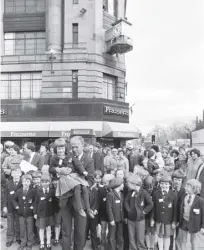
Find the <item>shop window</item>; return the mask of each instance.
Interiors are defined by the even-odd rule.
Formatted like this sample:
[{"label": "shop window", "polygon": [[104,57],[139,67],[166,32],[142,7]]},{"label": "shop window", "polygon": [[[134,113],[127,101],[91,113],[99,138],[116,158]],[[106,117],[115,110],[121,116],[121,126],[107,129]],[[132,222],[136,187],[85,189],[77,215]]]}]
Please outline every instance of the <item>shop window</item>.
[{"label": "shop window", "polygon": [[103,76],[102,96],[102,98],[111,100],[115,100],[116,92],[116,77],[105,74]]},{"label": "shop window", "polygon": [[44,54],[45,52],[45,32],[18,32],[16,33],[6,33],[5,32],[4,37],[5,55],[25,55]]},{"label": "shop window", "polygon": [[72,26],[72,33],[73,47],[78,47],[78,24],[77,23],[73,23]]},{"label": "shop window", "polygon": [[25,72],[27,73],[12,73],[6,74],[8,73],[2,73],[1,76],[0,97],[2,99],[36,99],[40,98],[41,89],[42,85],[42,76],[40,72],[34,73],[29,73]]},{"label": "shop window", "polygon": [[73,70],[72,73],[72,98],[78,98],[78,72],[77,70]]},{"label": "shop window", "polygon": [[47,0],[4,0],[5,2],[5,13],[32,13],[41,12],[45,12],[45,1]]}]

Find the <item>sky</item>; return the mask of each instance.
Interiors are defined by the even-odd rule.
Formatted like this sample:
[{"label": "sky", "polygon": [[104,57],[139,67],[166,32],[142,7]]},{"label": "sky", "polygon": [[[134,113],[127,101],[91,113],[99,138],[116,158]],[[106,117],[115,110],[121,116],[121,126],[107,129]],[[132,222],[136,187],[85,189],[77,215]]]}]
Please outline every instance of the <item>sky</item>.
[{"label": "sky", "polygon": [[134,125],[138,127],[144,134],[150,131],[156,125],[168,126],[174,123],[187,123],[192,121],[197,116],[201,117],[204,106],[204,0],[128,0],[127,11],[127,15],[128,21],[132,23],[132,37],[134,46],[133,51],[126,54],[126,62],[127,72],[126,79],[128,83],[128,89],[127,100],[131,105],[135,103],[130,121]]}]

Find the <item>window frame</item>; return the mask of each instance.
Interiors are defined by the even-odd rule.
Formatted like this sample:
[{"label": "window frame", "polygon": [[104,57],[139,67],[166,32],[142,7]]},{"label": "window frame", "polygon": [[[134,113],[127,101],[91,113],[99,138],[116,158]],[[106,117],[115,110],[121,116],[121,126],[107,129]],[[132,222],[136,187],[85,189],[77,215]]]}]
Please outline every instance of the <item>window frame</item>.
[{"label": "window frame", "polygon": [[[73,99],[77,99],[78,97],[78,70],[72,70],[72,97]],[[76,73],[76,78],[75,76]]]},{"label": "window frame", "polygon": [[[79,27],[78,23],[72,23],[72,41],[73,47],[78,47],[79,41]],[[77,42],[75,42],[75,41],[75,35],[77,39],[76,38]],[[77,26],[77,31],[75,31],[75,29]]]},{"label": "window frame", "polygon": [[[9,2],[6,0],[4,0],[4,13],[14,13],[18,14],[23,13],[38,13],[45,12],[46,10],[46,0],[20,0],[22,1],[22,5],[19,5],[19,0],[14,0],[10,1],[11,5],[9,7],[8,4]],[[17,8],[21,8],[19,7],[23,7],[23,11],[17,11]],[[13,9],[13,11],[7,11],[8,9],[9,8]],[[29,2],[33,4],[29,5],[28,4]],[[28,7],[30,10],[32,11],[28,11]],[[40,5],[40,9],[39,7]]]},{"label": "window frame", "polygon": [[[103,73],[103,85],[102,96],[103,94],[102,98],[109,100],[116,100],[116,95],[117,81],[117,77],[109,74]],[[111,87],[112,89],[112,96],[111,98],[109,97],[110,95],[111,94],[109,88]],[[106,94],[106,98],[104,95],[104,88],[105,90]],[[112,83],[110,83],[110,80],[112,80]]]}]

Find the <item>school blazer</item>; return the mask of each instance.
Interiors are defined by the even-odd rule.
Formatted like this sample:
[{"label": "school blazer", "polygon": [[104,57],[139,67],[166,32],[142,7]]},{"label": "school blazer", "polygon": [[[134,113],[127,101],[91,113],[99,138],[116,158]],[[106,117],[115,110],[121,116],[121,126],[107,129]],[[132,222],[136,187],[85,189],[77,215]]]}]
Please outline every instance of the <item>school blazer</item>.
[{"label": "school blazer", "polygon": [[[199,232],[201,228],[204,228],[204,200],[200,197],[197,194],[194,199],[193,203],[191,207],[190,213],[189,224],[189,233],[195,233]],[[181,204],[179,205],[178,203],[178,218],[179,226],[181,226],[183,220],[184,206],[184,202],[186,195],[187,194],[184,194],[181,200]]]},{"label": "school blazer", "polygon": [[15,211],[13,204],[14,196],[18,189],[19,189],[23,186],[22,185],[21,179],[16,187],[14,184],[13,179],[8,179],[10,180],[7,180],[5,191],[4,207],[7,207],[8,213],[14,213]]},{"label": "school blazer", "polygon": [[96,188],[92,188],[94,189],[91,189],[89,197],[90,197],[90,206],[91,210],[94,210],[92,211],[97,210],[98,212],[99,206],[99,200],[98,189]]},{"label": "school blazer", "polygon": [[36,190],[35,200],[34,207],[34,216],[36,213],[38,217],[42,218],[49,217],[53,215],[55,211],[54,212],[54,207],[53,205],[55,196],[55,192],[53,188],[49,188],[49,192],[48,194],[44,194],[43,190],[44,189],[40,188]]},{"label": "school blazer", "polygon": [[129,220],[133,220],[140,221],[145,219],[145,215],[149,214],[153,207],[153,204],[152,199],[149,193],[145,190],[141,188],[139,192],[135,195],[134,191],[129,191],[125,199],[124,205],[127,212],[127,216]]},{"label": "school blazer", "polygon": [[103,186],[104,187],[99,187],[98,191],[99,201],[99,217],[100,221],[108,221],[108,216],[106,208],[106,204],[107,196],[110,190],[108,188]]},{"label": "school blazer", "polygon": [[[34,189],[30,187],[27,193],[25,194],[24,195],[23,188],[22,186],[20,189],[18,189],[14,196],[13,205],[17,212],[18,212],[19,216],[22,216],[26,218],[29,217],[33,217],[34,204],[35,200],[35,189]],[[20,209],[16,209],[17,205],[19,208]]]},{"label": "school blazer", "polygon": [[166,196],[164,200],[163,196],[162,191],[158,189],[157,191],[153,193],[153,197],[152,197],[154,205],[153,219],[158,223],[168,224],[172,224],[172,223],[177,221],[177,197],[175,193],[171,190],[170,189]]},{"label": "school blazer", "polygon": [[124,206],[123,202],[124,202],[123,194],[124,193],[120,192],[120,195],[116,192],[113,190],[111,190],[108,194],[107,196],[106,207],[108,217],[108,221],[110,222],[112,221],[119,222],[123,221],[124,217]]}]

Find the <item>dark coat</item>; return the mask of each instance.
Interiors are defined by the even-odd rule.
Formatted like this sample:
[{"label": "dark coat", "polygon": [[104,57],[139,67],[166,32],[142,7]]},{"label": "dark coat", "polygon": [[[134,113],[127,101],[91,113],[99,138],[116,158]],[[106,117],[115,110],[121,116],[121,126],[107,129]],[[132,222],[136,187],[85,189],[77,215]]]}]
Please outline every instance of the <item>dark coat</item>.
[{"label": "dark coat", "polygon": [[90,199],[89,198],[90,202],[90,207],[92,211],[97,210],[98,212],[99,206],[99,197],[98,192],[99,192],[97,188],[92,188],[94,189],[91,189],[89,197]]},{"label": "dark coat", "polygon": [[[204,200],[200,197],[197,194],[194,199],[193,203],[191,207],[190,213],[189,224],[189,233],[195,233],[199,232],[201,228],[204,228]],[[178,218],[179,226],[181,226],[183,220],[184,206],[184,202],[186,194],[184,194],[182,198],[181,203],[177,208],[178,208]]]},{"label": "dark coat", "polygon": [[92,158],[87,154],[83,153],[83,154],[80,160],[86,172],[87,170],[88,174],[85,179],[88,181],[90,188],[94,183],[94,162]]},{"label": "dark coat", "polygon": [[93,154],[94,165],[94,169],[96,170],[100,170],[103,174],[104,172],[104,156],[102,152],[98,151],[97,152]]},{"label": "dark coat", "polygon": [[154,209],[153,218],[157,223],[170,224],[177,221],[177,198],[175,193],[171,190],[170,189],[166,196],[164,200],[162,192],[161,190],[158,190],[154,193],[152,198],[154,203]]},{"label": "dark coat", "polygon": [[145,190],[141,188],[137,195],[136,193],[135,195],[134,191],[129,191],[125,199],[124,205],[127,212],[128,219],[140,221],[145,219],[145,215],[150,213],[153,207],[153,204],[152,199],[149,193]]},{"label": "dark coat", "polygon": [[134,154],[130,153],[132,154],[128,155],[129,165],[129,171],[132,172],[134,171],[134,167],[137,165],[141,165],[142,160],[142,156],[141,158],[140,154]]},{"label": "dark coat", "polygon": [[50,165],[51,154],[48,152],[47,151],[46,155],[42,156],[44,161],[43,160],[43,165]]},{"label": "dark coat", "polygon": [[119,222],[123,221],[124,217],[124,201],[123,194],[124,193],[120,192],[120,196],[117,192],[113,190],[111,190],[108,194],[107,196],[106,207],[108,217],[108,221],[110,222],[112,221]]},{"label": "dark coat", "polygon": [[[40,170],[41,170],[43,165],[44,165],[44,160],[43,156],[42,156],[38,153],[36,151],[31,162],[32,165],[35,166]],[[26,154],[26,156],[24,156],[23,160],[24,160],[29,162],[29,158]]]},{"label": "dark coat", "polygon": [[55,196],[55,192],[53,188],[49,188],[49,193],[45,195],[42,188],[38,188],[36,192],[35,199],[34,210],[34,214],[37,214],[38,217],[43,218],[49,217],[53,215],[55,211],[54,210],[53,205]]},{"label": "dark coat", "polygon": [[19,209],[17,209],[19,216],[23,216],[25,218],[29,217],[33,217],[33,213],[34,207],[35,197],[36,191],[31,186],[29,189],[26,195],[25,193],[24,195],[23,188],[22,186],[20,189],[18,189],[14,196],[13,205],[16,210],[16,208],[18,205]]},{"label": "dark coat", "polygon": [[21,179],[16,187],[14,184],[13,179],[9,179],[11,180],[7,180],[6,184],[5,193],[4,207],[7,207],[8,213],[14,213],[15,210],[13,204],[14,196],[17,190],[21,188],[22,186],[22,184]]},{"label": "dark coat", "polygon": [[102,221],[108,221],[108,216],[106,208],[106,202],[107,196],[110,190],[106,187],[102,186],[104,187],[99,187],[98,193],[99,199],[99,220]]}]

